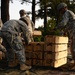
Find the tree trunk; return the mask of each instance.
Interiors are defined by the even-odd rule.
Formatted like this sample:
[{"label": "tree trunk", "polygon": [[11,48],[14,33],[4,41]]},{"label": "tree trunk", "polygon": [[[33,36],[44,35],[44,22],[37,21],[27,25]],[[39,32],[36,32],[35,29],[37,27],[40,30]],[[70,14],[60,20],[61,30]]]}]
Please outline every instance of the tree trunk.
[{"label": "tree trunk", "polygon": [[47,7],[45,3],[44,8],[44,32],[46,36],[47,24]]},{"label": "tree trunk", "polygon": [[33,0],[32,3],[32,20],[35,25],[35,0]]},{"label": "tree trunk", "polygon": [[8,19],[9,21],[9,0],[1,0],[1,18],[3,23],[5,23]]}]

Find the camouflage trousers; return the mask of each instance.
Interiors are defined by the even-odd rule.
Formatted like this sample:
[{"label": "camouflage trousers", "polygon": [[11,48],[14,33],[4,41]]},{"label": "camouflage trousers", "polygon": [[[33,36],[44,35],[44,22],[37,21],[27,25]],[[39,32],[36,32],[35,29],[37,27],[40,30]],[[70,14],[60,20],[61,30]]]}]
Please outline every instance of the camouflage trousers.
[{"label": "camouflage trousers", "polygon": [[69,33],[69,37],[71,40],[71,47],[70,48],[73,59],[75,60],[75,27],[72,27],[74,28],[70,30]]},{"label": "camouflage trousers", "polygon": [[11,62],[14,60],[14,56],[16,53],[16,56],[20,64],[25,63],[26,60],[25,55],[25,50],[20,36],[18,35],[12,34],[8,32],[2,32],[3,36],[4,45],[5,45],[7,52],[6,54],[7,56],[8,61],[12,61]]}]

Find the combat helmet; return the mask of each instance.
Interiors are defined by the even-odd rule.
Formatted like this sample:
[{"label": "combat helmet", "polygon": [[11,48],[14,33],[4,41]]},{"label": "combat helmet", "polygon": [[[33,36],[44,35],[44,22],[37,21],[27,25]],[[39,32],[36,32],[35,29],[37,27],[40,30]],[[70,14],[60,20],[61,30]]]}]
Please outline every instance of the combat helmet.
[{"label": "combat helmet", "polygon": [[65,3],[60,3],[59,5],[58,3],[57,10],[63,9],[61,8],[67,7],[67,4]]}]

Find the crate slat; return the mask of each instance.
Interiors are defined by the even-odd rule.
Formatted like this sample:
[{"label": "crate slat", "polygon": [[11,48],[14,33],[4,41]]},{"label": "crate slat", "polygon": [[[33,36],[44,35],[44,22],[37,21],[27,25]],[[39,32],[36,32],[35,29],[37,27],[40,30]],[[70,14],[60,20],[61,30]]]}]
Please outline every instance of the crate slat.
[{"label": "crate slat", "polygon": [[33,49],[35,52],[38,51],[43,51],[44,49],[44,42],[35,42],[34,45]]},{"label": "crate slat", "polygon": [[56,52],[60,51],[67,50],[68,46],[68,44],[55,44],[47,43],[46,45],[45,43],[44,50],[45,51],[49,51]]},{"label": "crate slat", "polygon": [[49,59],[56,60],[60,59],[64,57],[67,57],[68,53],[68,51],[66,49],[65,51],[55,52],[44,52],[44,59]]},{"label": "crate slat", "polygon": [[61,66],[67,63],[67,57],[63,57],[65,58],[62,58],[58,60],[53,61],[48,59],[49,60],[44,60],[43,65],[46,66],[51,66],[56,68]]},{"label": "crate slat", "polygon": [[43,60],[35,59],[33,59],[33,65],[36,66],[43,66]]},{"label": "crate slat", "polygon": [[44,40],[46,44],[47,43],[68,43],[68,37],[60,36],[56,36],[46,35]]},{"label": "crate slat", "polygon": [[32,58],[35,59],[33,58],[38,59],[43,59],[43,52],[33,52],[32,56],[33,54]]}]

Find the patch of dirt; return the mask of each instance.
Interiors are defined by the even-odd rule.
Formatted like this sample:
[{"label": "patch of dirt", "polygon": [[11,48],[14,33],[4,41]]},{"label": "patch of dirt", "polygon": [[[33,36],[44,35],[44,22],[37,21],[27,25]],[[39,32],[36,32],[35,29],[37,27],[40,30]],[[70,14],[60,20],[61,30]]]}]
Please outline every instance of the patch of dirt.
[{"label": "patch of dirt", "polygon": [[[42,68],[41,66],[33,66],[31,70],[28,71],[25,71],[23,72],[19,70],[19,66],[15,67],[15,68],[9,68],[5,65],[4,66],[0,66],[0,75],[75,75],[75,66],[74,63],[72,61],[69,61],[68,63],[58,68],[53,68],[53,67],[45,67],[43,66]],[[4,66],[5,66],[5,67]]]}]

